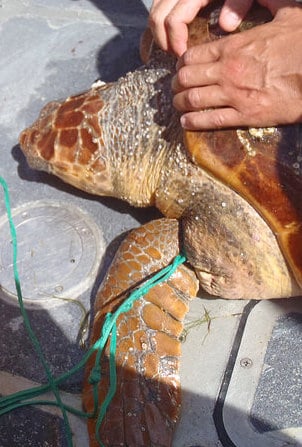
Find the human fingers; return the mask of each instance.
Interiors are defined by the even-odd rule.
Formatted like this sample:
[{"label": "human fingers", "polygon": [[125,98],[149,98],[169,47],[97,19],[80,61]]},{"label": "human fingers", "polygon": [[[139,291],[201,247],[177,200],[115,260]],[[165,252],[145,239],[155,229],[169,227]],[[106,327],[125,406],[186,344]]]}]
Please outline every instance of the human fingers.
[{"label": "human fingers", "polygon": [[228,37],[228,36],[219,40],[194,46],[188,49],[179,59],[175,68],[179,71],[182,66],[200,65],[209,63],[213,63],[219,60],[221,53],[222,48],[223,50],[222,44]]},{"label": "human fingers", "polygon": [[199,87],[209,85],[218,84],[220,79],[220,67],[219,63],[207,63],[203,64],[198,64],[194,65],[184,66],[179,69],[175,75],[172,80],[172,90],[176,93],[194,87]]},{"label": "human fingers", "polygon": [[219,22],[222,28],[226,31],[230,32],[235,30],[240,24],[249,10],[254,0],[225,0],[224,4],[220,13]]},{"label": "human fingers", "polygon": [[[181,59],[185,65],[178,70],[194,70],[194,63],[198,64],[202,61],[202,66],[217,66],[220,74],[217,82],[207,82],[203,78],[201,87],[195,85],[187,91],[178,85],[174,103],[177,108],[184,113],[181,123],[185,128],[194,130],[203,129],[213,129],[231,127],[266,127],[302,121],[302,92],[301,51],[297,44],[302,38],[302,5],[296,2],[288,2],[284,0],[273,21],[242,33],[238,33],[208,44],[188,50]],[[275,0],[279,5],[282,1]]]},{"label": "human fingers", "polygon": [[208,109],[214,107],[224,107],[228,104],[228,99],[224,93],[222,88],[218,85],[211,85],[211,86],[192,88],[176,94],[173,98],[173,105],[177,110],[181,112],[185,112],[198,111]]},{"label": "human fingers", "polygon": [[152,30],[155,39],[162,49],[167,50],[172,50],[177,56],[181,56],[187,48],[188,30],[187,26],[195,17],[200,9],[208,4],[210,0],[154,0],[150,11],[149,20],[149,25]]},{"label": "human fingers", "polygon": [[189,112],[181,116],[180,121],[181,125],[184,129],[191,130],[210,130],[227,128],[236,127],[246,126],[246,117],[242,116],[236,109],[230,108],[224,107],[226,108],[210,109],[199,111]]},{"label": "human fingers", "polygon": [[[225,0],[225,2],[220,13],[219,22],[222,28],[226,31],[231,32],[235,30],[240,24],[253,4],[253,0]],[[291,6],[295,5],[296,1],[294,0],[257,0],[261,5],[269,9],[273,16],[278,12],[280,8],[287,6]]]},{"label": "human fingers", "polygon": [[179,0],[174,7],[170,12],[165,19],[165,23],[166,31],[168,38],[168,43],[170,48],[177,56],[181,56],[185,52],[187,48],[188,32],[188,24],[192,22],[201,8],[207,5],[211,0]]},{"label": "human fingers", "polygon": [[168,50],[168,38],[165,26],[165,19],[176,4],[178,0],[153,0],[153,2],[150,10],[149,19],[149,26],[152,31],[154,39],[161,48],[166,51]]}]

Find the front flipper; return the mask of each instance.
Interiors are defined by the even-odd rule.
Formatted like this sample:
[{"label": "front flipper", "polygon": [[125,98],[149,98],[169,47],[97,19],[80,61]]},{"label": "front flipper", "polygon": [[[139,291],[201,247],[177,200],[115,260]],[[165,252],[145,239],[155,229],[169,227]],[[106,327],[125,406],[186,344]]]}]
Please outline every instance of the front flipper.
[{"label": "front flipper", "polygon": [[[180,412],[179,360],[181,352],[179,337],[183,329],[183,319],[188,310],[189,300],[196,296],[198,284],[195,274],[185,266],[181,264],[169,280],[156,286],[142,298],[135,302],[132,309],[117,319],[117,349],[116,356],[117,378],[117,390],[101,425],[99,433],[104,446],[153,447],[167,447],[171,445],[174,428]],[[97,295],[91,340],[91,345],[99,338],[104,319],[108,312],[113,312],[124,300],[129,292],[154,273],[167,266],[180,253],[178,221],[170,219],[161,219],[149,223],[131,232],[121,245]],[[102,381],[98,391],[100,404],[102,403],[108,390],[109,375],[108,346],[101,362],[102,372]],[[93,403],[92,388],[88,381],[90,372],[94,365],[95,355],[87,364],[83,400],[86,411],[93,412]],[[89,419],[88,426],[91,447],[100,446],[95,438],[96,418]]]}]

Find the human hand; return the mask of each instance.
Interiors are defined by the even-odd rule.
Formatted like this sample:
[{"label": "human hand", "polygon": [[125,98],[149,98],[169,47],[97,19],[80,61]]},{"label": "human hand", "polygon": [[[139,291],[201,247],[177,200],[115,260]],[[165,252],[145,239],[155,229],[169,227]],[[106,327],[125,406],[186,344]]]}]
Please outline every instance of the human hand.
[{"label": "human hand", "polygon": [[265,127],[302,121],[302,55],[300,47],[302,36],[302,6],[293,1],[279,0],[267,0],[260,2],[267,5],[275,17],[273,21],[241,33],[228,36],[219,40],[190,48],[179,61],[178,72],[173,81],[172,85],[175,92],[174,105],[179,111],[184,112],[181,118],[182,127],[193,130],[222,128],[240,126]]},{"label": "human hand", "polygon": [[[209,4],[211,0],[154,0],[150,11],[149,20],[149,25],[153,33],[154,38],[161,48],[165,50],[174,52],[177,56],[181,56],[187,49],[188,29],[188,24],[192,22],[199,10]],[[219,21],[222,28],[226,31],[234,31],[245,16],[254,0],[226,0],[222,8]]]}]

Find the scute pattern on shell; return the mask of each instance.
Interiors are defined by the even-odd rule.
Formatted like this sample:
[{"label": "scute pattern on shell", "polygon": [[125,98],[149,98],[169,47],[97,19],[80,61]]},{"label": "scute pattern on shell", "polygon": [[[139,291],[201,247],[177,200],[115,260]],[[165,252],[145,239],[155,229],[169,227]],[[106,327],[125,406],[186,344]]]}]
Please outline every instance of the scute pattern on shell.
[{"label": "scute pattern on shell", "polygon": [[[180,395],[178,374],[180,350],[179,336],[190,297],[197,295],[198,283],[209,293],[227,298],[261,299],[293,296],[301,292],[301,223],[302,219],[301,154],[301,130],[299,126],[274,129],[229,129],[225,131],[186,133],[184,143],[178,115],[172,106],[171,79],[173,75],[175,60],[156,49],[144,49],[145,57],[152,57],[145,66],[111,84],[95,85],[87,92],[46,106],[35,124],[21,134],[20,143],[32,167],[50,172],[81,189],[95,194],[119,197],[136,206],[154,205],[167,217],[148,224],[130,233],[122,244],[96,297],[91,342],[97,340],[106,313],[115,309],[130,290],[155,271],[167,265],[181,249],[185,249],[190,267],[182,265],[167,283],[156,287],[129,312],[118,319],[118,349],[117,353],[118,391],[99,431],[105,446],[116,445],[166,447],[171,445],[174,427],[180,411]],[[190,45],[219,38],[223,35],[217,24],[217,8],[222,2],[213,1],[195,21],[190,29]],[[87,367],[83,398],[86,409],[92,410],[92,395],[88,377],[93,364],[92,358]],[[108,383],[108,349],[102,360],[103,383],[98,389],[100,400],[104,398]],[[268,20],[267,14],[256,6],[242,28]],[[91,447],[97,447],[95,436],[96,419],[88,422]]]},{"label": "scute pattern on shell", "polygon": [[[185,137],[187,146],[195,162],[232,188],[251,203],[266,220],[275,233],[284,255],[292,270],[299,285],[302,285],[302,235],[302,177],[297,160],[301,158],[302,125],[296,125],[273,128],[268,131],[264,129],[252,130],[225,130],[218,133],[208,132],[187,132]],[[226,151],[226,146],[231,148]]]}]

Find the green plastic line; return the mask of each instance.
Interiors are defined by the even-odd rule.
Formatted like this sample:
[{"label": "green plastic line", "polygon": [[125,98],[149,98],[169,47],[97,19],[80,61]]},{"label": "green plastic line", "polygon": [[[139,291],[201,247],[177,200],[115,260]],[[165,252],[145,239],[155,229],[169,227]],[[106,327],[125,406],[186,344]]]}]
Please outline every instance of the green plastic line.
[{"label": "green plastic line", "polygon": [[[82,358],[80,362],[67,372],[62,374],[57,378],[53,377],[49,367],[44,357],[41,346],[31,327],[27,313],[24,307],[22,293],[17,264],[17,237],[11,211],[9,192],[7,184],[4,179],[0,176],[0,183],[3,187],[5,204],[11,234],[13,249],[13,265],[15,284],[20,308],[28,334],[44,368],[49,383],[34,388],[18,392],[8,396],[0,398],[0,416],[12,411],[23,406],[34,405],[43,405],[56,406],[61,409],[67,434],[68,447],[72,447],[72,435],[67,413],[67,411],[80,417],[93,418],[97,417],[96,428],[96,438],[100,446],[103,446],[102,442],[99,435],[99,429],[104,418],[107,410],[115,394],[117,385],[117,378],[115,361],[117,336],[116,331],[116,321],[121,314],[129,311],[132,307],[134,302],[149,292],[151,288],[165,281],[174,273],[178,266],[186,261],[186,257],[182,255],[176,256],[172,263],[155,274],[141,286],[133,291],[113,314],[108,313],[104,321],[100,337]],[[97,351],[95,365],[92,370],[89,379],[89,383],[93,386],[94,404],[94,409],[92,413],[88,413],[78,410],[66,405],[62,402],[58,386],[75,373],[84,367],[88,360],[95,351]],[[110,337],[110,352],[109,356],[110,374],[110,381],[109,388],[105,400],[99,408],[98,395],[98,387],[101,381],[101,357],[104,347]],[[55,401],[43,400],[35,400],[33,398],[50,391],[52,391],[56,399]]]},{"label": "green plastic line", "polygon": [[58,407],[61,409],[67,434],[68,447],[72,447],[72,434],[68,419],[60,394],[45,358],[40,344],[31,326],[28,315],[23,304],[23,300],[17,263],[18,251],[16,229],[12,217],[9,192],[7,182],[0,176],[0,182],[4,192],[4,197],[6,210],[9,223],[11,238],[12,238],[13,256],[13,266],[15,285],[20,309],[26,329],[29,335],[31,341],[44,369],[50,386],[56,399]]}]

